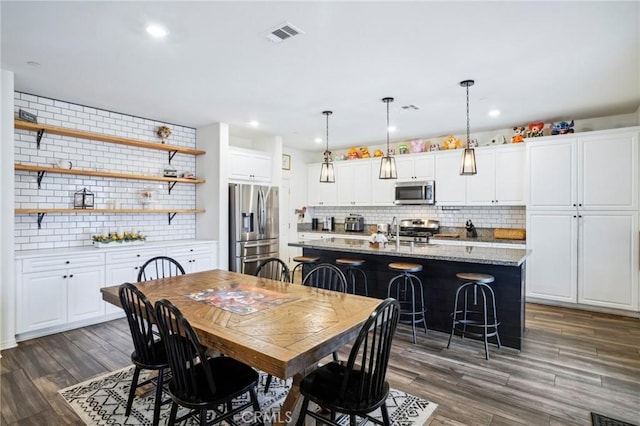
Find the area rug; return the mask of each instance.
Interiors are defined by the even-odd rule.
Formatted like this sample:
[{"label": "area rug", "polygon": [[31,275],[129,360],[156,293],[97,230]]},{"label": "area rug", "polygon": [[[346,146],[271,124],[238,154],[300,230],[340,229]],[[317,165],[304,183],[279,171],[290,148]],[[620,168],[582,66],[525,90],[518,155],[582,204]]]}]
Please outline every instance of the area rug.
[{"label": "area rug", "polygon": [[594,426],[636,426],[634,424],[619,420],[615,419],[599,414],[591,412],[592,424]]},{"label": "area rug", "polygon": [[[152,425],[154,398],[154,392],[149,392],[148,396],[135,398],[130,416],[124,416],[126,403],[134,369],[132,366],[100,376],[59,391],[61,395],[84,422],[88,425]],[[399,426],[421,426],[426,424],[438,406],[428,401],[392,388],[386,401],[392,424]],[[258,397],[265,426],[271,424],[290,388],[290,380],[285,382],[274,378],[268,392],[264,394],[264,385],[267,377],[266,373],[261,373],[258,388]],[[250,412],[237,415],[234,419],[237,425],[245,425],[253,421]],[[164,404],[161,409],[160,424],[165,426],[168,419],[171,404]],[[197,419],[193,418],[185,421],[181,425],[197,425]],[[150,372],[140,374],[140,381],[145,380]],[[178,412],[178,417],[187,412],[181,408]],[[373,417],[381,418],[379,411],[375,411]],[[360,425],[373,425],[364,419]],[[344,423],[348,425],[348,419],[344,419]],[[170,396],[164,394],[164,400]]]}]

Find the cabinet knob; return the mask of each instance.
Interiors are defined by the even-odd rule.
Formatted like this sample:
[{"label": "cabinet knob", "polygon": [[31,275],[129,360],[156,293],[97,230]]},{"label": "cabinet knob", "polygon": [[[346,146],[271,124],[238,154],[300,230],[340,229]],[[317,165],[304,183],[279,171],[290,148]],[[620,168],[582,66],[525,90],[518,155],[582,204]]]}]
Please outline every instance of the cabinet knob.
[{"label": "cabinet knob", "polygon": [[70,264],[70,260],[69,262],[68,260],[64,263],[69,264]]},{"label": "cabinet knob", "polygon": [[138,254],[135,256],[139,257],[142,255]]},{"label": "cabinet knob", "polygon": [[[135,269],[133,270],[136,270],[140,268],[137,266],[133,268]],[[575,217],[575,216],[574,215],[574,217]]]},{"label": "cabinet knob", "polygon": [[573,207],[576,207],[576,204],[574,202]]},{"label": "cabinet knob", "polygon": [[69,278],[71,278],[75,275],[71,274],[70,273]]},{"label": "cabinet knob", "polygon": [[67,277],[67,275],[65,275],[62,277],[66,279]]},{"label": "cabinet knob", "polygon": [[191,252],[193,252],[193,249],[190,249]]},{"label": "cabinet knob", "polygon": [[576,218],[578,216],[574,215],[573,214],[573,218]]},{"label": "cabinet knob", "polygon": [[581,202],[580,204],[577,205],[581,207],[582,207],[582,206]]},{"label": "cabinet knob", "polygon": [[578,218],[582,218],[582,215],[578,215]]}]

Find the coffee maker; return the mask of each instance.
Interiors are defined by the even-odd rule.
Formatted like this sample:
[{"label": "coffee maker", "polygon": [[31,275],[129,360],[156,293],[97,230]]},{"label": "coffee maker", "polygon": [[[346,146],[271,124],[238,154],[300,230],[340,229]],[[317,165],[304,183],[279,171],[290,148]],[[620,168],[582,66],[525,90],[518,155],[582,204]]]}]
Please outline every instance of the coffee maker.
[{"label": "coffee maker", "polygon": [[322,230],[325,231],[334,231],[335,229],[335,222],[334,217],[329,217],[329,216],[324,218]]}]

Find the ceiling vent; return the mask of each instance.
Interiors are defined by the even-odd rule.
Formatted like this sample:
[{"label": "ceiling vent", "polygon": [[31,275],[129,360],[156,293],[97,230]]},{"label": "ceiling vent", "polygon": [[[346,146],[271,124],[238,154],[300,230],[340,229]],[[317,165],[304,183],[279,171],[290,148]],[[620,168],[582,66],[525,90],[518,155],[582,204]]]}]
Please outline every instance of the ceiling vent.
[{"label": "ceiling vent", "polygon": [[410,105],[405,105],[401,106],[402,109],[407,110],[420,110],[420,107],[414,104],[408,104]]},{"label": "ceiling vent", "polygon": [[289,22],[286,22],[280,25],[279,25],[271,30],[264,36],[269,40],[275,43],[279,43],[300,34],[304,34],[304,32]]}]

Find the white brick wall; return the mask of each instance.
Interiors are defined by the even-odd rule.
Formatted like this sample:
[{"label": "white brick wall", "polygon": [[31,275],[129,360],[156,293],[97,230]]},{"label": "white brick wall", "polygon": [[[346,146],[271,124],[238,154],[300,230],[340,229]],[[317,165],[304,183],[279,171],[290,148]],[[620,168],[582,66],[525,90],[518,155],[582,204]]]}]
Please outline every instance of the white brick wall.
[{"label": "white brick wall", "polygon": [[[127,231],[139,231],[147,235],[148,241],[159,241],[195,238],[195,214],[177,214],[169,226],[167,214],[127,214],[67,213],[61,214],[46,214],[42,222],[42,229],[37,228],[37,214],[20,214],[15,216],[15,250],[21,250],[84,246],[91,245],[91,235],[106,231],[115,232],[117,228]],[[107,208],[108,200],[118,200],[123,209],[143,208],[139,195],[143,189],[154,189],[156,198],[150,208],[195,209],[195,184],[176,184],[169,195],[167,183],[124,179],[48,174],[43,178],[41,189],[37,188],[37,177],[35,172],[16,171],[15,184],[15,208],[73,208],[73,193],[85,187],[95,194],[95,208]],[[71,160],[75,169],[162,176],[164,166],[168,164],[167,152],[48,134],[44,133],[39,150],[36,148],[36,132],[15,130],[15,163],[51,166],[57,160]],[[15,110],[22,109],[37,115],[39,123],[161,143],[155,132],[160,125],[168,125],[172,131],[168,144],[196,148],[196,129],[69,103],[15,91]],[[170,163],[180,172],[195,171],[195,156],[177,153]]]},{"label": "white brick wall", "polygon": [[526,210],[524,206],[500,207],[489,206],[485,207],[448,207],[442,208],[431,206],[396,206],[392,207],[311,207],[308,212],[309,218],[330,216],[334,216],[338,223],[343,222],[345,216],[351,213],[363,215],[366,224],[390,223],[395,215],[399,220],[413,218],[435,219],[440,220],[440,227],[464,227],[466,220],[471,219],[477,228],[526,228]]}]

